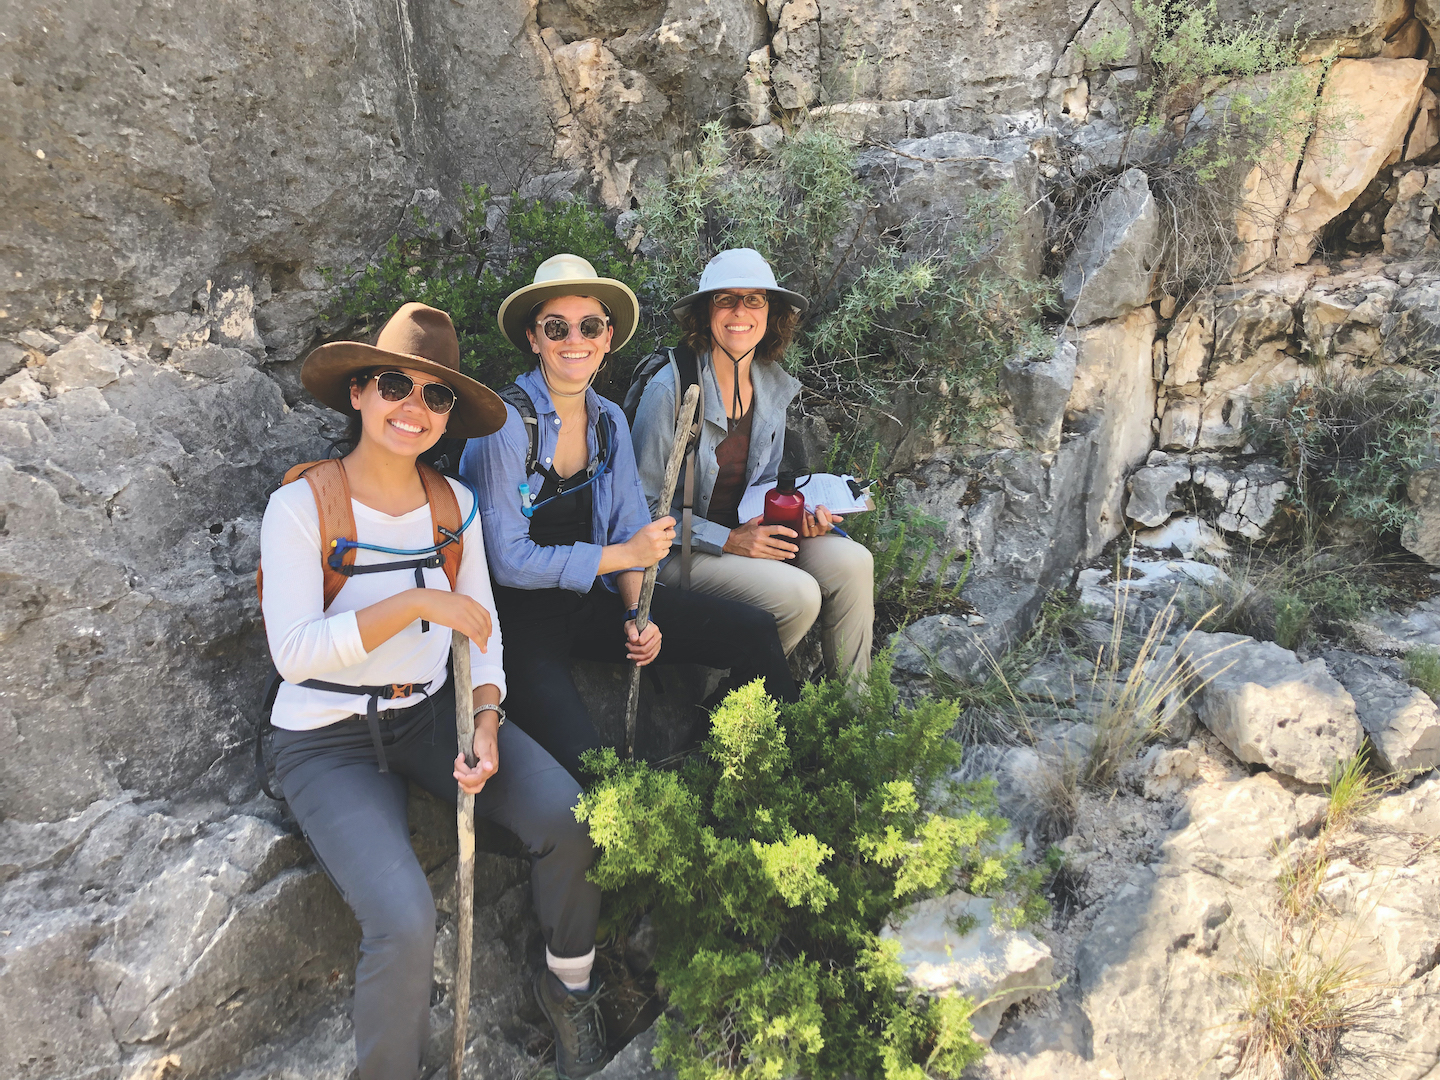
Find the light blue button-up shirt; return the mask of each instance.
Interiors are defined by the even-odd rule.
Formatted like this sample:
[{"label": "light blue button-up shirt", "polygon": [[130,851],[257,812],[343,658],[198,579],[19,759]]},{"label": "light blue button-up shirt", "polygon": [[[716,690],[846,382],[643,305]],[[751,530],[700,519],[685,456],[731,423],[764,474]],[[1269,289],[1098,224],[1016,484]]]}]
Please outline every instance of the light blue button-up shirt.
[{"label": "light blue button-up shirt", "polygon": [[[526,482],[537,497],[545,479],[540,473],[524,474],[529,437],[518,411],[507,403],[506,424],[491,435],[469,440],[461,460],[461,474],[477,488],[488,559],[496,583],[519,589],[563,588],[581,594],[588,592],[597,577],[603,545],[625,543],[651,519],[639,477],[627,421],[621,407],[587,389],[586,396],[588,454],[592,461],[598,451],[596,429],[602,409],[614,423],[608,471],[590,487],[593,494],[592,542],[550,547],[536,545],[529,537],[530,520],[521,511],[520,483]],[[533,401],[539,424],[539,467],[551,466],[561,424],[538,366],[515,380]],[[615,588],[607,574],[606,587]]]}]

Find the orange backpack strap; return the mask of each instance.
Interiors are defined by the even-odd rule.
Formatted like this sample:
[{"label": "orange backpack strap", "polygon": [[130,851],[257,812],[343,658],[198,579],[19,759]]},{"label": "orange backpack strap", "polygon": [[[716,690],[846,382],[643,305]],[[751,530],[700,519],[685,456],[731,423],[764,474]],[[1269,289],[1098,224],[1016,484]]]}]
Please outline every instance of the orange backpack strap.
[{"label": "orange backpack strap", "polygon": [[443,567],[453,593],[463,554],[462,516],[458,500],[448,480],[434,468],[424,463],[417,462],[419,472],[431,513],[434,530],[433,544],[440,545],[450,538],[455,539],[439,550],[445,562]]},{"label": "orange backpack strap", "polygon": [[[327,610],[349,578],[330,566],[329,559],[338,539],[357,540],[357,533],[348,481],[341,461],[335,458],[321,461],[297,465],[287,472],[284,482],[289,483],[303,476],[310,486],[318,509],[323,579],[323,607]],[[346,566],[354,565],[355,549],[351,548],[342,553],[341,563]]]},{"label": "orange backpack strap", "polygon": [[[337,458],[294,465],[285,473],[281,486],[293,483],[303,475],[311,487],[318,511],[323,579],[323,607],[327,610],[347,579],[345,575],[331,568],[327,560],[337,538],[356,539],[356,530],[348,483],[343,467]],[[257,597],[263,598],[263,566],[256,569]],[[348,549],[341,560],[344,565],[354,565],[355,549]]]}]

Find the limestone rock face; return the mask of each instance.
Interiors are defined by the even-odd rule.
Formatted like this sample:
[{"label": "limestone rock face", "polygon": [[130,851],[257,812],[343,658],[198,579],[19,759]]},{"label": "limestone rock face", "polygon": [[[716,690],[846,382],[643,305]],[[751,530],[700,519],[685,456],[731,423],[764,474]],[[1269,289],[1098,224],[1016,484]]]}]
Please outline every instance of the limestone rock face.
[{"label": "limestone rock face", "polygon": [[0,877],[5,880],[3,915],[10,932],[0,944],[7,976],[0,988],[0,1008],[11,1027],[0,1051],[0,1067],[13,1076],[75,1075],[89,1067],[98,1073],[153,1062],[158,1075],[167,1059],[201,1076],[226,1067],[243,1051],[286,1030],[296,1018],[347,989],[357,936],[354,920],[298,838],[257,817],[239,813],[213,823],[169,813],[167,807],[119,798],[94,803],[81,814],[49,826],[7,821],[0,828]]},{"label": "limestone rock face", "polygon": [[1283,266],[1307,262],[1314,249],[1318,231],[1351,204],[1393,152],[1402,148],[1417,107],[1428,68],[1424,61],[1409,59],[1337,60],[1327,76],[1321,98],[1331,107],[1347,111],[1344,135],[1313,141],[1304,158],[1279,238],[1277,259]]},{"label": "limestone rock face", "polygon": [[898,912],[880,934],[882,940],[899,940],[901,950],[898,958],[912,987],[934,994],[962,994],[977,1002],[994,998],[971,1016],[974,1033],[980,1041],[990,1041],[1006,1008],[1029,997],[1050,981],[1053,965],[1050,950],[1027,931],[1006,930],[995,921],[990,900],[958,892],[912,904]]},{"label": "limestone rock face", "polygon": [[1099,323],[1077,332],[1077,361],[1074,387],[1067,409],[1067,427],[1093,434],[1092,485],[1087,504],[1086,558],[1092,557],[1124,529],[1123,504],[1126,475],[1148,457],[1153,437],[1151,421],[1155,414],[1155,385],[1152,375],[1152,346],[1157,318],[1152,307],[1134,309],[1125,319]]},{"label": "limestone rock face", "polygon": [[1123,316],[1148,300],[1159,250],[1158,237],[1158,212],[1144,172],[1134,167],[1122,175],[1114,189],[1099,204],[1063,271],[1061,292],[1067,304],[1073,304],[1072,319],[1080,325]]},{"label": "limestone rock face", "polygon": [[287,329],[286,299],[319,287],[314,267],[352,263],[386,238],[419,191],[495,175],[510,160],[550,152],[549,100],[559,92],[534,46],[531,4],[513,0],[483,6],[399,4],[370,0],[319,8],[243,3],[208,13],[126,1],[69,5],[64,15],[10,2],[6,7],[5,57],[13,115],[27,118],[0,140],[8,191],[0,241],[7,270],[0,282],[0,329],[127,317],[140,329],[146,315],[189,314],[193,295],[228,267],[243,271],[261,309],[259,333],[275,348],[313,333],[314,313]]},{"label": "limestone rock face", "polygon": [[1354,756],[1363,738],[1354,700],[1318,659],[1301,664],[1293,653],[1272,642],[1257,642],[1241,635],[1192,632],[1179,650],[1203,684],[1196,694],[1195,707],[1200,720],[1238,757],[1314,785],[1326,781],[1335,762]]},{"label": "limestone rock face", "polygon": [[[6,514],[0,546],[9,581],[0,602],[0,669],[9,691],[0,702],[0,806],[6,816],[53,821],[124,789],[155,798],[184,791],[245,743],[258,710],[265,664],[252,576],[258,560],[258,527],[266,496],[288,464],[324,455],[321,415],[311,405],[288,411],[276,383],[250,366],[231,364],[214,377],[191,374],[80,335],[32,371],[62,391],[0,412],[0,496]],[[223,788],[235,781],[221,772],[205,781]]]},{"label": "limestone rock face", "polygon": [[1411,476],[1407,483],[1407,497],[1415,510],[1415,516],[1402,531],[1401,541],[1404,547],[1433,565],[1440,566],[1440,468],[1430,468],[1418,472]]},{"label": "limestone rock face", "polygon": [[1074,0],[1049,5],[1032,0],[991,8],[929,0],[898,7],[879,6],[859,0],[820,0],[821,64],[834,99],[895,103],[887,112],[898,120],[898,131],[889,138],[948,130],[979,131],[989,114],[1018,113],[1035,108],[1045,95],[1053,69],[1092,5]]}]

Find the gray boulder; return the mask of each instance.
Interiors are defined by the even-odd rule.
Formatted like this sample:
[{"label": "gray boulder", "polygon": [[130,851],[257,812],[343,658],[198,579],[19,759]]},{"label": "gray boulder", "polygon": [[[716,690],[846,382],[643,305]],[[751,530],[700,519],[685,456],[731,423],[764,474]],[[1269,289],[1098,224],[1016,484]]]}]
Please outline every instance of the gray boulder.
[{"label": "gray boulder", "polygon": [[1080,325],[1122,316],[1148,301],[1159,253],[1158,234],[1159,215],[1143,169],[1133,168],[1122,175],[1115,187],[1099,204],[1066,263],[1062,277],[1062,296],[1066,303],[1073,305],[1072,319]]},{"label": "gray boulder", "polygon": [[1059,447],[1066,405],[1070,397],[1075,377],[1077,351],[1074,342],[1058,340],[1050,357],[1040,360],[1017,356],[1006,362],[1000,375],[1001,384],[1009,398],[1016,425],[1029,444],[1038,450],[1053,451]]},{"label": "gray boulder", "polygon": [[974,1034],[981,1042],[990,1042],[1006,1009],[1037,994],[1050,983],[1053,971],[1052,951],[1027,931],[1011,929],[996,920],[991,900],[960,891],[917,902],[894,913],[879,936],[900,943],[899,962],[904,966],[908,983],[916,989],[936,995],[960,994],[985,1005],[970,1016]]},{"label": "gray boulder", "polygon": [[1302,664],[1293,653],[1272,642],[1259,642],[1241,635],[1192,632],[1179,647],[1198,684],[1194,703],[1199,719],[1243,762],[1259,764],[1309,784],[1326,782],[1335,763],[1350,758],[1359,750],[1363,735],[1354,700],[1318,658]]},{"label": "gray boulder", "polygon": [[1403,669],[1396,661],[1334,650],[1324,654],[1323,658],[1332,672],[1354,699],[1359,719],[1374,747],[1379,765],[1389,773],[1415,774],[1440,766],[1440,707],[1423,691],[1402,681]]},{"label": "gray boulder", "polygon": [[1127,481],[1126,517],[1140,525],[1153,528],[1164,524],[1172,514],[1185,509],[1185,503],[1177,494],[1177,488],[1191,481],[1192,468],[1186,462],[1178,464],[1168,463],[1144,467],[1132,474]]}]

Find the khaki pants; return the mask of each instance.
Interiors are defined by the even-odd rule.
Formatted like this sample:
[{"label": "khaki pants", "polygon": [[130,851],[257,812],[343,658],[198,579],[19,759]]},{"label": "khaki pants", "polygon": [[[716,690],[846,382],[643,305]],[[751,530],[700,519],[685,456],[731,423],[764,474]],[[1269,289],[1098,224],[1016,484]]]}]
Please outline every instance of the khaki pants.
[{"label": "khaki pants", "polygon": [[[852,674],[863,675],[869,672],[874,620],[873,557],[866,547],[848,538],[828,535],[799,541],[799,552],[793,560],[783,562],[724,553],[718,556],[696,552],[692,554],[691,587],[697,591],[744,602],[770,612],[776,620],[782,648],[789,655],[819,616],[821,620],[822,642],[826,671],[832,677]],[[659,580],[669,587],[679,587],[680,558],[677,552],[660,571]]]}]

